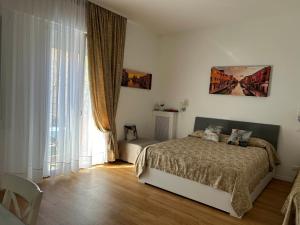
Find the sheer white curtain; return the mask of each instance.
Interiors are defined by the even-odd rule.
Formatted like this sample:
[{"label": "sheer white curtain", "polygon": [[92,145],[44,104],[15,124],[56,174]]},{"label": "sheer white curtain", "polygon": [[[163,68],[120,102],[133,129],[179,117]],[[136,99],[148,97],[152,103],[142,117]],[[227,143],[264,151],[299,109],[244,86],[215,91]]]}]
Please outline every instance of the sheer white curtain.
[{"label": "sheer white curtain", "polygon": [[[17,174],[24,177],[28,177],[38,181],[42,176],[43,160],[44,156],[43,152],[47,144],[47,134],[49,102],[48,87],[50,78],[49,65],[45,62],[49,61],[50,54],[50,46],[48,41],[51,30],[51,24],[44,20],[40,20],[25,12],[17,11],[14,7],[13,1],[3,1],[1,7],[1,30],[1,100],[1,154],[0,163],[2,172],[9,172]],[[15,2],[16,6],[20,6]]]},{"label": "sheer white curtain", "polygon": [[[82,122],[81,133],[82,131],[81,140],[81,147],[79,160],[80,168],[87,168],[93,165],[102,164],[107,162],[107,157],[106,150],[107,148],[108,134],[103,133],[96,127],[93,116],[92,112],[92,108],[90,96],[89,84],[88,73],[88,69],[86,68],[85,78],[84,93],[84,102],[82,116]],[[87,67],[87,61],[86,64]]]},{"label": "sheer white curtain", "polygon": [[100,134],[96,135],[96,140],[91,139],[92,135],[88,135],[87,131],[92,131],[93,123],[85,123],[92,118],[84,115],[90,115],[90,109],[84,93],[89,93],[88,86],[85,81],[86,47],[85,0],[1,0],[1,7],[1,89],[1,109],[0,122],[1,128],[0,153],[0,172],[11,172],[38,181],[44,176],[66,174],[72,171],[76,171],[80,168],[103,162],[106,159],[92,160],[97,157],[95,151],[99,157],[104,142]]}]

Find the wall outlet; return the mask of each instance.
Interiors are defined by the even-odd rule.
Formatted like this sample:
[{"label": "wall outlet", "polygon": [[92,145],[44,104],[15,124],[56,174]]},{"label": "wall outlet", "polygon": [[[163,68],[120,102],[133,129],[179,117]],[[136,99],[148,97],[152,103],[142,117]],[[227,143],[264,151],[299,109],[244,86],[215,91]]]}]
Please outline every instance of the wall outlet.
[{"label": "wall outlet", "polygon": [[295,171],[300,171],[300,165],[294,165],[293,167],[292,165],[292,170]]}]

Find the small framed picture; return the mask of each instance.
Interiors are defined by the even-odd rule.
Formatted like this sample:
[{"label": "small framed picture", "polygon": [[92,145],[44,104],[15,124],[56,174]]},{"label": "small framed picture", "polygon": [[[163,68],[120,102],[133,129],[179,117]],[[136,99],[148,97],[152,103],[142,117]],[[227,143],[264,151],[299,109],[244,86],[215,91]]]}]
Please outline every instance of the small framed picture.
[{"label": "small framed picture", "polygon": [[138,137],[136,125],[132,124],[127,124],[124,126],[125,140],[126,140],[130,141],[138,139]]},{"label": "small framed picture", "polygon": [[121,86],[125,87],[138,88],[142,89],[146,89],[150,90],[151,89],[152,79],[152,74],[148,73],[141,72],[127,69],[123,69],[122,79]]}]

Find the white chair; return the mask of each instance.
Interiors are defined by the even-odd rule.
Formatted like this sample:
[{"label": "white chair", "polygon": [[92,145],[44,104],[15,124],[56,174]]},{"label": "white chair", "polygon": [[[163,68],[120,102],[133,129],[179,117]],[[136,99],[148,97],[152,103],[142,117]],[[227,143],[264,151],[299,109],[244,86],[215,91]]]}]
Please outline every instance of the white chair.
[{"label": "white chair", "polygon": [[[14,212],[19,219],[26,224],[31,225],[35,225],[37,220],[38,214],[43,193],[37,185],[31,181],[17,176],[8,174],[4,174],[2,182],[1,188],[5,190],[3,199],[2,204],[6,209],[11,210],[11,202],[13,207]],[[27,201],[27,206],[25,210],[21,210],[17,199],[16,194],[20,196]]]}]

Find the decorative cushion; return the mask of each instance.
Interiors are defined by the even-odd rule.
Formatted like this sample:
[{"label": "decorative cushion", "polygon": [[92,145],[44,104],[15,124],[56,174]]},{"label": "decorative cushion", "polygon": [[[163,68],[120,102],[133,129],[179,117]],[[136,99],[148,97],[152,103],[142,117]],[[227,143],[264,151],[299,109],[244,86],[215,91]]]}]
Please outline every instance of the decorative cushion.
[{"label": "decorative cushion", "polygon": [[192,137],[203,138],[205,134],[204,131],[205,130],[199,130],[195,131],[188,136]]},{"label": "decorative cushion", "polygon": [[248,145],[249,140],[252,134],[252,131],[241,130],[237,129],[232,129],[232,132],[229,138],[228,139],[227,143],[229,144],[242,146],[243,147],[247,147]]},{"label": "decorative cushion", "polygon": [[216,126],[210,125],[209,127],[205,129],[203,139],[210,140],[210,141],[219,142],[220,140],[220,135],[223,128],[222,126]]}]

